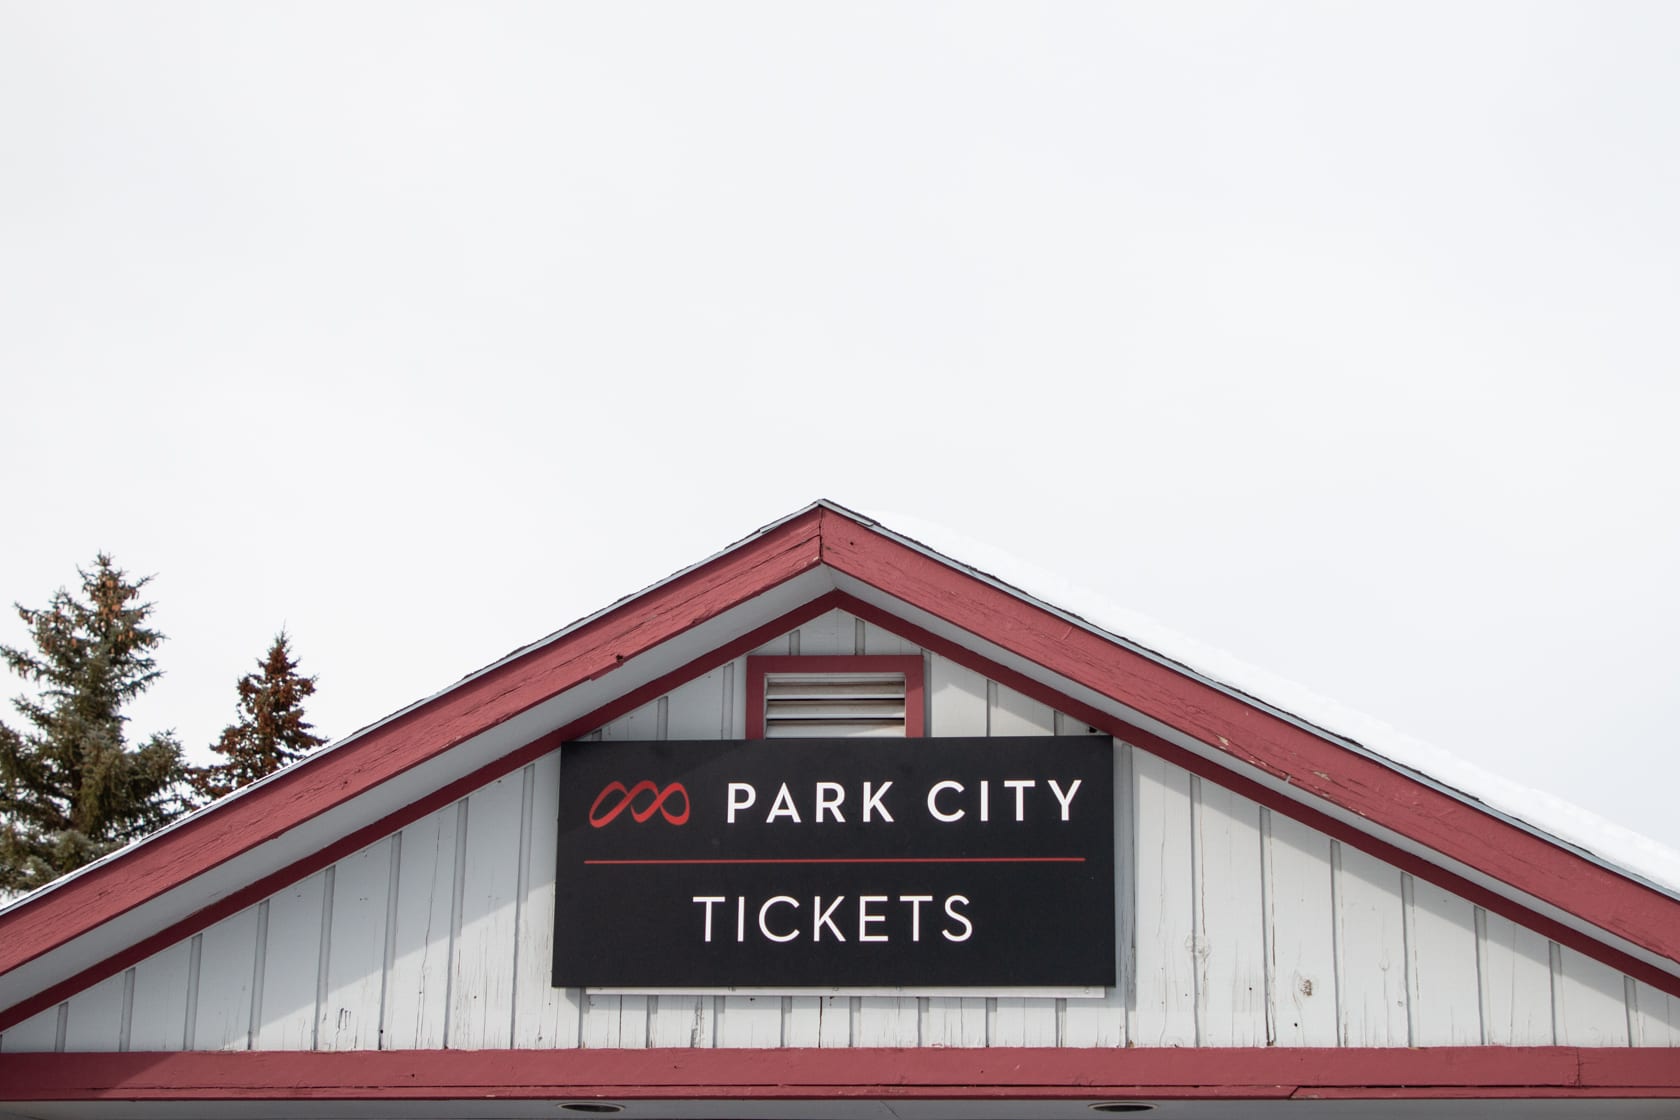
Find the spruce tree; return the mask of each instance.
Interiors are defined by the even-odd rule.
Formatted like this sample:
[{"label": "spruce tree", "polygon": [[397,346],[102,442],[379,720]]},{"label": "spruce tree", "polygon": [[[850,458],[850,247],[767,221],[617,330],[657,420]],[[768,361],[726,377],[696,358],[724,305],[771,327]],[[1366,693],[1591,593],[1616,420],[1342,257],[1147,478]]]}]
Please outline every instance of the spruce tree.
[{"label": "spruce tree", "polygon": [[286,765],[326,742],[325,738],[312,734],[312,725],[304,720],[303,701],[315,692],[316,678],[302,676],[289,648],[289,636],[282,630],[258,665],[258,670],[241,678],[237,683],[239,721],[226,727],[212,749],[223,760],[206,767],[192,769],[189,780],[195,793],[207,800],[217,799]]},{"label": "spruce tree", "polygon": [[124,707],[160,678],[153,654],[165,637],[146,623],[154,606],[138,598],[151,577],[132,580],[102,552],[90,570],[80,570],[81,597],[61,588],[43,609],[15,607],[29,630],[34,649],[0,647],[0,655],[13,672],[37,686],[38,697],[15,699],[14,706],[29,726],[22,732],[0,723],[0,890],[16,891],[36,888],[168,823],[186,808],[177,793],[185,773],[180,748],[170,732],[155,734],[135,749],[126,744]]}]

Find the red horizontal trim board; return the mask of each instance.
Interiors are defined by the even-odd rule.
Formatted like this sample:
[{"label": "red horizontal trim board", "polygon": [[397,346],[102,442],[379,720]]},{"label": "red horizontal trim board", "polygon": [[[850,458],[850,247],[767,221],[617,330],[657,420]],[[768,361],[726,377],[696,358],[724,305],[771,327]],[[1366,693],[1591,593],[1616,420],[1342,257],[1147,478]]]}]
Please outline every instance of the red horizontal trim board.
[{"label": "red horizontal trim board", "polygon": [[586,715],[470,773],[290,865],[230,893],[213,904],[11,1007],[0,1010],[1,1031],[119,972],[359,850],[539,758],[561,745],[645,704],[675,688],[836,607],[840,594],[830,591]]},{"label": "red horizontal trim board", "polygon": [[918,655],[770,655],[749,657],[747,667],[747,706],[745,728],[747,740],[764,739],[766,675],[778,673],[815,673],[819,674],[862,673],[903,674],[905,678],[906,738],[919,738],[925,735],[925,693],[923,660]]},{"label": "red horizontal trim board", "polygon": [[833,568],[1183,732],[1228,755],[1487,874],[1523,892],[1583,918],[1664,958],[1680,961],[1680,902],[1627,878],[1397,771],[1073,624],[1043,608],[826,509],[822,511],[822,558]]},{"label": "red horizontal trim board", "polygon": [[1004,685],[1258,803],[1470,901],[1674,996],[1680,996],[1680,977],[1675,976],[1410,853],[1161,738],[1078,701],[1020,673],[842,592],[839,604],[845,610]]},{"label": "red horizontal trim board", "polygon": [[456,1051],[31,1054],[0,1058],[0,1100],[457,1099],[613,1098],[618,1100],[875,1098],[924,1099],[1092,1099],[1134,1096],[1165,1098],[1428,1095],[1525,1097],[1538,1095],[1670,1097],[1680,1095],[1680,1051],[1620,1050],[1614,1062],[1595,1062],[1595,1051],[1567,1047],[1513,1048],[1458,1047],[1427,1049],[884,1049]]},{"label": "red horizontal trim board", "polygon": [[49,897],[0,917],[0,973],[7,972],[133,907],[303,823],[322,812],[579,683],[609,673],[625,661],[820,563],[819,511],[814,509],[586,624],[571,634],[478,676],[305,765],[290,768],[264,786],[153,839],[128,854],[60,886]]}]

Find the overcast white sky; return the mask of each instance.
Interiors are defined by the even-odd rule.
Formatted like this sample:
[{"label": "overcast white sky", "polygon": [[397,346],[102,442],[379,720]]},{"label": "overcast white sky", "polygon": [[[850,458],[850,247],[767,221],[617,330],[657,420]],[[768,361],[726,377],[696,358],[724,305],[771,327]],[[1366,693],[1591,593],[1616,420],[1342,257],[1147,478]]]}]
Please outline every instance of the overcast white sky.
[{"label": "overcast white sky", "polygon": [[[947,525],[1482,764],[1680,847],[1679,341],[1680,7],[1670,4],[806,5],[0,4],[0,443],[8,484],[0,600],[40,605],[103,548],[133,572],[152,573],[166,679],[134,710],[136,735],[173,726],[198,756],[235,711],[233,686],[283,624],[320,688],[312,715],[336,738],[821,496]],[[0,642],[25,638],[8,613]]]}]

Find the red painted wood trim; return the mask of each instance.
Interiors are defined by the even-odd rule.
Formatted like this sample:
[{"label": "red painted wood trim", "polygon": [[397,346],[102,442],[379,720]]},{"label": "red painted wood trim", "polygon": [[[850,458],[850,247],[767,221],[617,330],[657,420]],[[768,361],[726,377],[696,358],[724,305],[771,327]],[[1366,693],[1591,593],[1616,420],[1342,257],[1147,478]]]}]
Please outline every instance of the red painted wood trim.
[{"label": "red painted wood trim", "polygon": [[1017,1099],[1383,1097],[1402,1095],[1521,1098],[1541,1095],[1670,1097],[1680,1095],[1680,1050],[1618,1050],[1614,1061],[1596,1061],[1603,1052],[1576,1048],[1451,1047],[1426,1049],[1042,1049],[778,1049],[486,1051],[83,1053],[9,1055],[0,1064],[0,1100],[472,1099],[610,1098],[619,1100],[892,1098],[901,1099]]},{"label": "red painted wood trim", "polygon": [[1384,765],[1073,624],[1047,610],[825,508],[822,523],[822,556],[831,567],[1179,730],[1217,750],[1495,878],[1667,959],[1680,961],[1680,902]]},{"label": "red painted wood trim", "polygon": [[1424,859],[1288,797],[1241,774],[1184,749],[1156,735],[1085,704],[1020,673],[843,592],[837,606],[850,613],[1075,718],[1284,815],[1541,934],[1669,994],[1680,996],[1679,978]]},{"label": "red painted wood trim", "polygon": [[320,813],[581,682],[605,675],[639,654],[820,563],[820,510],[815,508],[543,646],[464,683],[304,765],[291,768],[269,783],[152,839],[130,853],[58,887],[40,902],[0,916],[0,973],[8,972],[127,910],[305,822]]},{"label": "red painted wood trim", "polygon": [[0,1011],[0,1032],[54,1005],[302,879],[539,758],[569,740],[593,730],[758,647],[777,636],[834,609],[841,596],[830,591],[712,651],[535,740],[279,870],[228,894],[209,906],[129,946],[65,980]]},{"label": "red painted wood trim", "polygon": [[915,655],[767,655],[747,658],[747,679],[746,738],[750,740],[764,739],[766,673],[818,673],[822,674],[861,673],[903,674],[906,682],[906,738],[920,738],[925,736],[925,692],[923,659]]},{"label": "red painted wood trim", "polygon": [[[11,969],[368,789],[560,691],[611,671],[626,660],[823,561],[1077,681],[1182,728],[1204,742],[1559,906],[1670,959],[1680,959],[1680,903],[1330,742],[1101,638],[831,511],[820,509],[804,514],[543,647],[491,670],[377,729],[62,886],[37,902],[0,917],[0,973]],[[225,900],[217,914],[229,913],[539,755],[553,744],[545,737],[423,801]],[[1674,978],[1413,859],[1418,874],[1531,926],[1555,928],[1554,938],[1679,996]],[[116,970],[111,961],[103,964],[5,1011],[0,1024],[9,1024]],[[1253,797],[1372,852],[1373,840],[1323,817],[1318,824],[1298,805],[1250,783]],[[126,963],[208,924],[202,911],[121,956]],[[1095,712],[1089,722],[1137,741],[1136,729],[1117,730]],[[1158,741],[1156,745],[1203,767],[1212,765]],[[1381,857],[1403,865],[1413,858],[1389,848]],[[1050,702],[1076,716],[1080,707],[1059,696]],[[996,679],[1026,681],[1019,674],[987,670]],[[892,629],[910,636],[903,621],[886,615]],[[1231,785],[1234,775],[1214,767],[1215,779]]]}]

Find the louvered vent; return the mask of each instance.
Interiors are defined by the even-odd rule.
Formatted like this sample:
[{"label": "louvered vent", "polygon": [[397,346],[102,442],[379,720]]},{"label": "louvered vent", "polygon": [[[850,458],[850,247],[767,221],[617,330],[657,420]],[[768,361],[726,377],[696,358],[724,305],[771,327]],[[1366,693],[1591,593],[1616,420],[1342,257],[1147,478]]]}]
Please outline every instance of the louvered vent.
[{"label": "louvered vent", "polygon": [[765,738],[854,737],[906,737],[906,677],[903,673],[861,674],[778,673],[765,675]]}]

